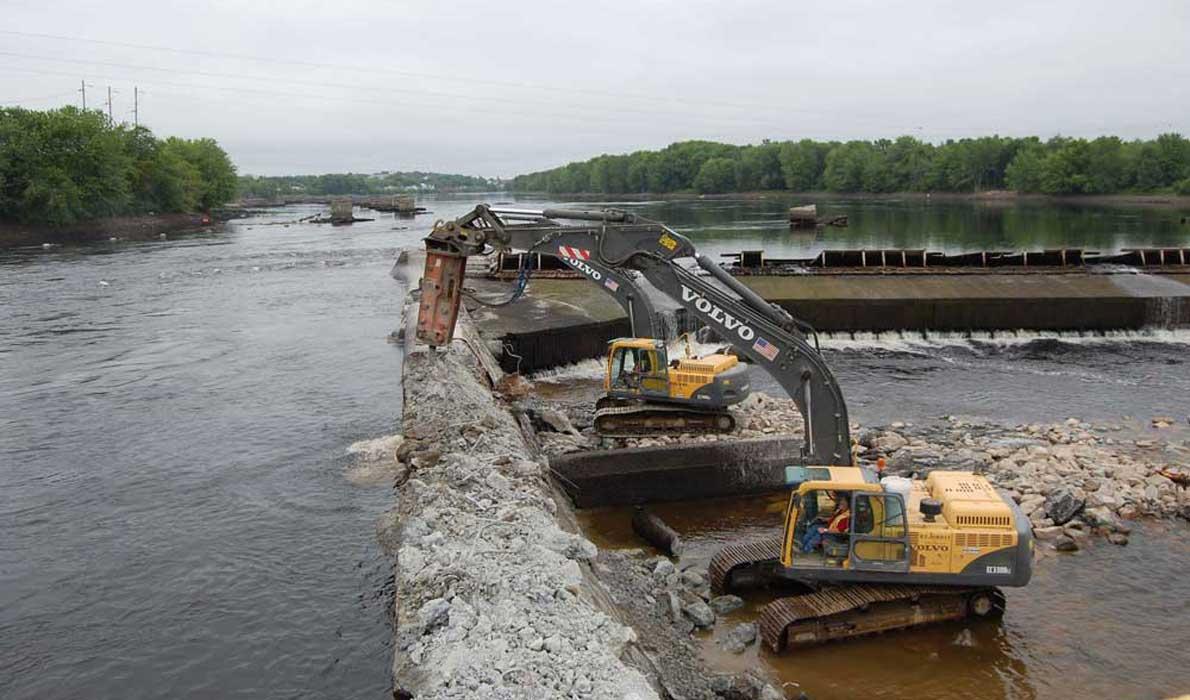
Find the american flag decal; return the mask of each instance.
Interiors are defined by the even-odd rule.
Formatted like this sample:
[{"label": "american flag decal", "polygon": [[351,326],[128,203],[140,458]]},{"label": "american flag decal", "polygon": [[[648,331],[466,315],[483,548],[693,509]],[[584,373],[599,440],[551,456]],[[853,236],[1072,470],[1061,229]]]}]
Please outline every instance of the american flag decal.
[{"label": "american flag decal", "polygon": [[590,257],[590,252],[589,250],[566,246],[559,246],[559,250],[560,254],[563,258],[567,258],[583,260],[588,260]]},{"label": "american flag decal", "polygon": [[606,288],[613,292],[617,291],[620,285],[614,280],[610,278],[607,278],[604,283]]},{"label": "american flag decal", "polygon": [[771,362],[775,360],[779,353],[779,348],[766,340],[762,337],[758,337],[756,341],[752,346],[754,350],[766,358]]}]

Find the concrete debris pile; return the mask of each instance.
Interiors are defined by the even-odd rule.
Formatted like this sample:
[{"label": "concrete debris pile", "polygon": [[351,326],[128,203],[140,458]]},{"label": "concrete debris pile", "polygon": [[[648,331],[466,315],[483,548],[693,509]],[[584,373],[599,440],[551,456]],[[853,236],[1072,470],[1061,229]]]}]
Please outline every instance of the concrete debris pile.
[{"label": "concrete debris pile", "polygon": [[560,529],[554,516],[558,507],[539,463],[525,459],[529,452],[512,415],[494,402],[466,345],[457,342],[446,352],[411,352],[404,370],[404,441],[397,452],[403,469],[398,479],[398,506],[381,532],[382,541],[397,555],[395,583],[396,644],[394,670],[398,697],[435,698],[657,698],[645,676],[621,660],[636,634],[597,608],[584,581],[598,549],[586,539]]},{"label": "concrete debris pile", "polygon": [[614,601],[632,622],[640,637],[640,644],[652,659],[661,676],[660,681],[665,691],[672,697],[706,700],[725,698],[736,700],[781,700],[786,696],[757,673],[717,674],[708,671],[699,660],[699,648],[694,636],[696,631],[709,629],[717,624],[729,625],[722,646],[732,653],[742,653],[757,642],[756,623],[726,623],[722,617],[743,606],[743,601],[735,596],[712,597],[705,577],[691,565],[681,570],[667,557],[651,556],[640,550],[600,551],[596,566],[600,579],[605,582]]},{"label": "concrete debris pile", "polygon": [[1190,449],[1185,443],[1123,438],[1120,426],[1095,426],[1072,418],[1060,424],[1006,426],[994,423],[949,417],[941,429],[921,429],[896,422],[887,428],[860,431],[861,459],[872,461],[883,456],[888,472],[923,476],[933,469],[967,470],[982,474],[1009,494],[1033,523],[1035,537],[1063,551],[1076,551],[1096,532],[1117,544],[1125,544],[1132,529],[1129,521],[1142,517],[1179,517],[1190,519],[1190,492],[1177,484],[1177,476],[1185,473]]},{"label": "concrete debris pile", "polygon": [[714,434],[690,434],[613,438],[597,436],[592,426],[594,413],[589,403],[562,404],[555,402],[534,411],[542,419],[535,422],[539,428],[538,438],[547,454],[554,455],[587,450],[603,450],[737,440],[768,437],[800,435],[805,431],[801,415],[792,400],[770,396],[757,391],[731,409],[738,427],[730,433]]}]

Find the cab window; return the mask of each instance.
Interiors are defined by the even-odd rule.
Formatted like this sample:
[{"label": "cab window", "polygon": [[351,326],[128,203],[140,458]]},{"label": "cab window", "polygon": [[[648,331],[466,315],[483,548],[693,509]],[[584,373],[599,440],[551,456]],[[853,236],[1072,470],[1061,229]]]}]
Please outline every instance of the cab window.
[{"label": "cab window", "polygon": [[620,352],[617,372],[620,374],[631,373],[635,369],[637,364],[636,359],[636,350],[631,348],[622,348]]}]

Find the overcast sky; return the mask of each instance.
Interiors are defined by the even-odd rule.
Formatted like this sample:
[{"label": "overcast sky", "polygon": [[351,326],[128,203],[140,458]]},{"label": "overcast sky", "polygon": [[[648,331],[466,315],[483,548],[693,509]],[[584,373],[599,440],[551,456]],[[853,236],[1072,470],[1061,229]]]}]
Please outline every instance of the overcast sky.
[{"label": "overcast sky", "polygon": [[38,108],[79,103],[80,80],[86,80],[88,106],[105,104],[110,84],[116,117],[132,121],[133,87],[140,86],[140,120],[160,135],[216,137],[245,174],[276,174],[419,169],[507,177],[605,153],[619,153],[697,138],[743,143],[762,140],[879,138],[907,134],[933,141],[988,134],[1150,137],[1165,131],[1190,132],[1190,3],[1185,0],[1032,0],[1028,2],[785,0],[582,2],[464,0],[217,1],[139,0],[0,0],[0,103]]}]

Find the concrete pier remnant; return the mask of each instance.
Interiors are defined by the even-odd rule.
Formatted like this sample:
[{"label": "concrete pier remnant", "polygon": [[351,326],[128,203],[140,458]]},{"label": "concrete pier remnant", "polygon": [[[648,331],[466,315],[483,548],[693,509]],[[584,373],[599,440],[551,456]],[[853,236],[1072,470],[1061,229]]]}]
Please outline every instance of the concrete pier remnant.
[{"label": "concrete pier remnant", "polygon": [[330,218],[332,224],[343,224],[352,223],[354,219],[353,210],[353,200],[349,197],[331,199],[330,206]]},{"label": "concrete pier remnant", "polygon": [[625,625],[590,567],[599,550],[577,532],[569,505],[547,478],[544,464],[515,417],[494,396],[490,387],[499,370],[463,313],[457,342],[438,350],[412,344],[412,330],[406,336],[403,431],[396,507],[382,527],[382,539],[396,555],[394,674],[397,697],[434,698],[493,697],[525,698],[566,697],[651,699],[659,697],[642,669],[648,666],[631,627]]}]

